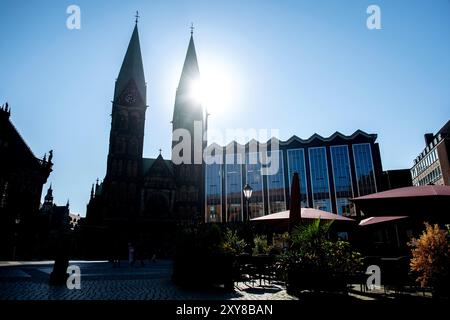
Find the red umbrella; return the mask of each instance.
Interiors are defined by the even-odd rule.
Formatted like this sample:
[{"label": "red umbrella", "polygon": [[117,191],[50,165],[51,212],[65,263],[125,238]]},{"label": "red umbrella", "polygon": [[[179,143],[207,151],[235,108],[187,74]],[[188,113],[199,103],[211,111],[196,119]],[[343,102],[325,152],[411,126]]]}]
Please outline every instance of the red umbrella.
[{"label": "red umbrella", "polygon": [[377,224],[386,222],[391,221],[408,218],[407,216],[379,216],[377,217],[371,217],[364,219],[360,221],[359,226],[365,226]]},{"label": "red umbrella", "polygon": [[289,220],[289,228],[288,226],[289,234],[293,229],[294,227],[300,224],[301,220],[301,200],[300,191],[299,176],[297,172],[294,172],[292,180],[291,189],[291,191]]},{"label": "red umbrella", "polygon": [[421,186],[414,186],[399,188],[367,195],[351,199],[350,200],[356,204],[357,209],[361,210],[367,216],[407,216],[418,221],[427,221],[435,223],[449,223],[450,219],[448,213],[450,205],[450,186],[432,185],[425,185]]},{"label": "red umbrella", "polygon": [[[353,219],[328,212],[317,209],[309,208],[301,208],[301,219],[310,219],[317,220],[315,219],[325,220],[348,221],[355,221]],[[278,222],[282,223],[284,221],[290,221],[291,212],[288,210],[279,212],[259,217],[251,219],[251,221],[258,222]]]}]

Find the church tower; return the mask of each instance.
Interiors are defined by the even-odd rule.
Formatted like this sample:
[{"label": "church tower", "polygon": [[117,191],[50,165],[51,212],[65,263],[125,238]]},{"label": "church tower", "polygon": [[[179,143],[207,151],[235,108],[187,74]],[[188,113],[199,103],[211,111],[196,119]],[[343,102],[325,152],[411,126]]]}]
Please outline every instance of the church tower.
[{"label": "church tower", "polygon": [[107,170],[103,185],[104,199],[107,206],[104,218],[132,218],[138,211],[138,192],[142,175],[142,161],[146,105],[146,85],[139,40],[137,20],[115,85],[114,98],[112,102],[111,125]]},{"label": "church tower", "polygon": [[200,82],[200,74],[194,42],[192,28],[190,40],[179,83],[176,93],[175,103],[172,124],[172,159],[177,187],[174,209],[174,213],[177,218],[185,220],[199,219],[203,218],[204,204],[204,170],[203,151],[206,147],[207,142],[205,134],[207,129],[207,124],[206,113],[203,107],[199,96]]}]

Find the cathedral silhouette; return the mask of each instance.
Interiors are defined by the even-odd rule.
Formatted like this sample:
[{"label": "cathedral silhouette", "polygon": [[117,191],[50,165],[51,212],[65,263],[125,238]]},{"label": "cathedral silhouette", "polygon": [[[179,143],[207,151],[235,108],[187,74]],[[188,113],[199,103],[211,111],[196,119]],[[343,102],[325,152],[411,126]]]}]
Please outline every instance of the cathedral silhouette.
[{"label": "cathedral silhouette", "polygon": [[[163,158],[161,154],[156,158],[143,158],[143,152],[147,92],[139,38],[138,25],[137,20],[115,85],[113,103],[106,176],[102,182],[97,181],[92,187],[86,215],[85,232],[98,239],[108,239],[123,247],[123,242],[132,241],[148,242],[150,236],[153,240],[171,236],[163,230],[173,229],[174,224],[202,221],[204,216],[204,162],[194,164],[194,140],[190,145],[190,162],[178,164],[174,161]],[[192,30],[183,68],[176,94],[172,124],[173,133],[180,129],[187,130],[194,138],[194,124],[200,124],[201,138],[207,130],[207,117],[200,102],[189,93],[190,85],[200,77]],[[200,143],[203,151],[208,141],[204,140]],[[172,146],[183,139],[173,138]]]}]

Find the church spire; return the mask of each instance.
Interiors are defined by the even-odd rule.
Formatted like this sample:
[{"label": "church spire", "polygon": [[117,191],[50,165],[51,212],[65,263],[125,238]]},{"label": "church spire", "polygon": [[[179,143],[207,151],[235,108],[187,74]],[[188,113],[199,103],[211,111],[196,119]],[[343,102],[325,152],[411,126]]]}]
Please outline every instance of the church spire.
[{"label": "church spire", "polygon": [[193,36],[193,26],[191,26],[191,35],[182,71],[177,90],[172,123],[176,123],[178,119],[182,119],[185,112],[191,113],[195,111],[201,110],[201,103],[195,95],[194,91],[198,91],[198,87],[200,84],[200,75],[196,52]]},{"label": "church spire", "polygon": [[52,184],[50,184],[50,186],[47,191],[47,193],[44,199],[44,203],[49,204],[53,204],[53,196],[52,192],[53,192],[52,188]]},{"label": "church spire", "polygon": [[115,87],[114,99],[116,102],[117,99],[130,84],[133,80],[142,99],[146,102],[146,86],[143,66],[138,30],[137,21],[138,13],[136,16],[136,21],[132,35],[116,82]]},{"label": "church spire", "polygon": [[199,81],[200,75],[197,58],[192,29],[191,30],[191,35],[188,48],[181,75],[179,84],[178,89],[179,90],[187,89],[192,81]]}]

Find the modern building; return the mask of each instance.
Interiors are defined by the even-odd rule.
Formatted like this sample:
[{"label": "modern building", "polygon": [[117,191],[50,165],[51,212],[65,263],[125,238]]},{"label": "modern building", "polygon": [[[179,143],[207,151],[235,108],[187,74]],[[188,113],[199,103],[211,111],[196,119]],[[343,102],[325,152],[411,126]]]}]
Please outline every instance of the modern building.
[{"label": "modern building", "polygon": [[39,209],[42,190],[43,186],[52,170],[52,151],[49,158],[37,159],[10,119],[11,112],[7,102],[0,110],[0,258],[13,259],[18,258],[29,258],[32,253],[35,231],[35,224]]},{"label": "modern building", "polygon": [[[316,134],[305,140],[294,136],[286,141],[270,140],[263,144],[253,140],[244,145],[233,142],[223,148],[215,144],[208,146],[207,152],[211,156],[206,165],[205,220],[209,222],[222,222],[243,221],[247,206],[242,189],[247,183],[253,190],[248,205],[251,219],[257,217],[289,209],[291,179],[294,172],[299,172],[302,207],[315,208],[346,216],[358,215],[348,198],[374,193],[382,189],[382,168],[378,143],[376,134],[368,134],[359,130],[348,137],[338,132],[326,138]],[[271,149],[272,141],[277,141],[278,148]],[[269,165],[277,170],[268,170]]]},{"label": "modern building", "polygon": [[435,134],[431,133],[427,133],[424,135],[425,141],[425,147],[415,160],[412,168],[411,169],[411,174],[414,186],[431,184],[440,185],[450,185],[450,120]]}]

